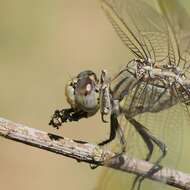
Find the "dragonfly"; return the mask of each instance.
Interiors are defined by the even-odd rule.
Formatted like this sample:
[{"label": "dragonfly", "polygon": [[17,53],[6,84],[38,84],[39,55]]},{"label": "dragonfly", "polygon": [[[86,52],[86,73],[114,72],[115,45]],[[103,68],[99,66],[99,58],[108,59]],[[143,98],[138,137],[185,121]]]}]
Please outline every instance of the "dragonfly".
[{"label": "dragonfly", "polygon": [[[94,71],[88,70],[80,72],[77,76],[72,78],[66,85],[65,91],[66,97],[70,107],[55,111],[49,123],[49,124],[58,129],[64,122],[69,122],[78,121],[83,118],[88,118],[100,112],[101,119],[105,123],[110,123],[110,135],[108,139],[98,143],[99,146],[104,146],[119,137],[119,144],[115,145],[121,148],[118,154],[128,152],[133,156],[137,151],[137,156],[147,161],[155,160],[153,167],[143,176],[136,176],[132,184],[131,189],[140,189],[144,179],[152,175],[161,169],[160,165],[161,161],[167,158],[172,157],[173,161],[169,161],[175,166],[177,155],[172,156],[172,145],[175,146],[175,153],[180,154],[181,131],[184,119],[182,114],[183,110],[188,116],[189,112],[188,107],[190,103],[190,59],[190,27],[189,29],[190,18],[184,9],[177,0],[157,0],[160,10],[155,9],[149,4],[142,0],[101,0],[102,8],[114,29],[121,40],[131,53],[132,57],[116,75],[112,77],[103,69],[99,78]],[[159,127],[154,127],[156,121],[160,123]],[[175,115],[173,122],[168,119]],[[137,148],[143,144],[144,148]],[[107,189],[105,183],[103,189]],[[183,107],[180,111],[178,107]],[[175,123],[179,125],[173,125]]]}]

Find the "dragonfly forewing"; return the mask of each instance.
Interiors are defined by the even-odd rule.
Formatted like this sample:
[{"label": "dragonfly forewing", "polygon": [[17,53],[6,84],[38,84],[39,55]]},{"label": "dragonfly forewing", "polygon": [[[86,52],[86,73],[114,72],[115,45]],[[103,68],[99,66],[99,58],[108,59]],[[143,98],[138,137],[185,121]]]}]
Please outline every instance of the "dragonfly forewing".
[{"label": "dragonfly forewing", "polygon": [[153,63],[161,64],[165,63],[168,57],[169,53],[168,45],[169,41],[169,37],[168,28],[162,16],[155,11],[152,7],[141,0],[129,0],[125,1],[119,0],[120,1],[114,0],[103,0],[102,3],[103,8],[108,16],[108,17],[117,33],[120,38],[136,57],[144,59],[151,59]]}]

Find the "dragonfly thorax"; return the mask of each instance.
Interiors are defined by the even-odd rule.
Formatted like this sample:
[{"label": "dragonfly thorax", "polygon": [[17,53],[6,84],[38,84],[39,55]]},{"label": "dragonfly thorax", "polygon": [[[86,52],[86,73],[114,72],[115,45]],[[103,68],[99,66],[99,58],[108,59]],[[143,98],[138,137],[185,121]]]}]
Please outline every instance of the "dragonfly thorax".
[{"label": "dragonfly thorax", "polygon": [[128,63],[126,67],[122,69],[112,82],[111,86],[113,98],[122,101],[123,99],[127,99],[127,104],[122,105],[122,112],[127,112],[132,117],[139,114],[147,112],[153,112],[151,113],[159,112],[163,110],[167,109],[175,105],[180,102],[182,103],[189,104],[190,100],[190,81],[185,75],[183,71],[176,65],[170,65],[172,64],[164,65],[157,65],[150,61],[146,61],[138,59],[134,59]]}]

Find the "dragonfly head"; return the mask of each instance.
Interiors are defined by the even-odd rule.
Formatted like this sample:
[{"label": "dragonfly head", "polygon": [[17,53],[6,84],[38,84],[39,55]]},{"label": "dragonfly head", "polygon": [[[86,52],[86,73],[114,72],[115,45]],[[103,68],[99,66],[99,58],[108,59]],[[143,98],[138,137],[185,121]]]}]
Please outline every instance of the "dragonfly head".
[{"label": "dragonfly head", "polygon": [[88,113],[91,115],[95,114],[99,108],[99,96],[98,81],[97,77],[95,73],[89,70],[87,70],[80,73],[69,81],[66,86],[65,92],[67,99],[68,103],[72,106],[71,107],[77,110],[82,110]]}]

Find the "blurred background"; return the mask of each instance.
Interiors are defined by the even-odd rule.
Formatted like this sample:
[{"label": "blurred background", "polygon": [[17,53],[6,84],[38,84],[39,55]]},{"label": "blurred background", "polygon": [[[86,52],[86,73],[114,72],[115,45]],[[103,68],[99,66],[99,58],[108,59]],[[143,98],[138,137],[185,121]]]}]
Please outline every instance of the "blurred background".
[{"label": "blurred background", "polygon": [[[55,109],[60,109],[64,107],[68,107],[64,94],[64,85],[70,78],[82,70],[89,69],[93,70],[99,74],[102,69],[109,69],[109,72],[115,72],[122,65],[127,63],[128,59],[128,51],[116,35],[100,7],[99,1],[79,0],[75,1],[65,0],[56,0],[52,1],[48,0],[0,0],[0,116],[36,128],[68,137],[77,139],[86,140],[95,143],[105,139],[109,132],[109,126],[102,123],[99,114],[87,120],[84,119],[77,123],[67,124],[58,131],[48,126],[49,119]],[[59,189],[70,189],[93,190],[98,182],[102,167],[92,171],[88,164],[78,163],[74,160],[4,139],[0,137],[0,188],[6,190],[23,190],[46,189],[44,190]],[[190,166],[188,165],[190,157],[188,144],[190,143],[188,137],[190,130],[186,127],[184,130],[184,149],[179,166],[182,171],[190,172]],[[190,3],[186,0],[185,4]]]}]

